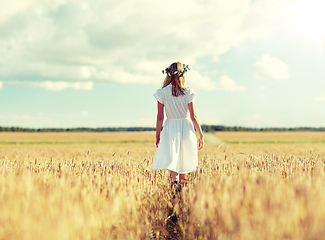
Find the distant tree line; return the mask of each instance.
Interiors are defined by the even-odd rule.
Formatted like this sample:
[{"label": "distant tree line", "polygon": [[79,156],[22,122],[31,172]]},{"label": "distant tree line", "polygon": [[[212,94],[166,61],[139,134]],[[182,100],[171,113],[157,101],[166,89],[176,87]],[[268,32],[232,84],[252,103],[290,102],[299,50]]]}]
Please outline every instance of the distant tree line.
[{"label": "distant tree line", "polygon": [[37,128],[39,129],[32,128],[12,127],[0,127],[0,132],[112,132],[133,131],[155,131],[155,128],[151,127],[118,127],[98,128]]},{"label": "distant tree line", "polygon": [[[81,128],[39,128],[37,129],[33,128],[11,127],[0,127],[0,132],[115,132],[138,131],[153,131],[157,130],[153,127],[118,127],[96,128],[85,128],[87,127]],[[325,127],[313,128],[315,127],[307,127],[285,128],[255,128],[235,126],[211,125],[201,125],[203,132],[226,131],[256,131],[254,132],[261,131],[325,131]]]},{"label": "distant tree line", "polygon": [[224,131],[325,131],[325,127],[313,128],[315,127],[306,127],[286,128],[252,128],[248,127],[232,126],[232,127],[220,125],[202,125],[202,130],[205,132]]}]

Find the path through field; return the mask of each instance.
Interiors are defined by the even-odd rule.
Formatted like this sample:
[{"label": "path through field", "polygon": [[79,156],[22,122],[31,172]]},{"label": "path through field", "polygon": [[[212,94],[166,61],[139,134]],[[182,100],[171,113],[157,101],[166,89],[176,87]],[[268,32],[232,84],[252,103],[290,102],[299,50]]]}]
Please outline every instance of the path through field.
[{"label": "path through field", "polygon": [[220,143],[224,142],[213,133],[208,133],[210,132],[206,133],[205,132],[204,137],[207,143]]}]

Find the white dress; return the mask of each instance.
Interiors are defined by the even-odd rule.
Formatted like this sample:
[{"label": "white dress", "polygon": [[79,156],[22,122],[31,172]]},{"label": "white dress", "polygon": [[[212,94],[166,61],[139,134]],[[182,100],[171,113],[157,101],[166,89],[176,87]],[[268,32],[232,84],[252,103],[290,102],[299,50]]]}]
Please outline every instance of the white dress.
[{"label": "white dress", "polygon": [[178,173],[183,174],[197,170],[198,162],[197,140],[193,124],[189,116],[188,104],[191,103],[198,94],[188,87],[186,90],[185,95],[181,95],[177,97],[172,96],[172,86],[169,85],[164,88],[160,89],[153,95],[158,101],[164,105],[166,118],[161,135],[160,142],[157,149],[151,169],[168,169]]}]

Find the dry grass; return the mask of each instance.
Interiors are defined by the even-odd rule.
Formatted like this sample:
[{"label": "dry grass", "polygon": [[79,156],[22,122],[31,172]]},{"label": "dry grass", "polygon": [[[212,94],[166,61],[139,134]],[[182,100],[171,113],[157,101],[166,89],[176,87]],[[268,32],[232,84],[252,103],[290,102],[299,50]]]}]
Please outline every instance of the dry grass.
[{"label": "dry grass", "polygon": [[200,153],[199,158],[200,170],[189,175],[189,182],[178,195],[170,186],[169,177],[166,171],[151,171],[150,167],[155,150],[154,144],[64,144],[60,145],[0,145],[0,239],[195,239],[323,239],[325,232],[323,225],[325,218],[325,164],[324,144],[274,144],[228,145],[208,144]]}]

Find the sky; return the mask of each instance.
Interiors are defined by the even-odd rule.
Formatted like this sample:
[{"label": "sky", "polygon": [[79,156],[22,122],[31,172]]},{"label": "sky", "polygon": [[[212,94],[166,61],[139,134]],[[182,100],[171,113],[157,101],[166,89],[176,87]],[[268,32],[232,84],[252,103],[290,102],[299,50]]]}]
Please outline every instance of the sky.
[{"label": "sky", "polygon": [[157,102],[152,96],[162,85],[164,78],[162,71],[176,60],[189,65],[191,70],[185,74],[186,86],[193,88],[198,94],[195,100],[196,111],[201,124],[254,127],[325,127],[325,19],[325,1],[315,0],[169,0],[162,1],[150,0],[12,0],[0,2],[0,126],[12,126],[36,128],[111,127],[155,127]]}]

